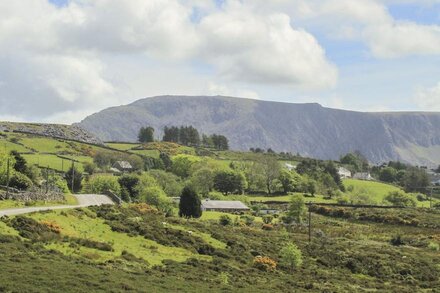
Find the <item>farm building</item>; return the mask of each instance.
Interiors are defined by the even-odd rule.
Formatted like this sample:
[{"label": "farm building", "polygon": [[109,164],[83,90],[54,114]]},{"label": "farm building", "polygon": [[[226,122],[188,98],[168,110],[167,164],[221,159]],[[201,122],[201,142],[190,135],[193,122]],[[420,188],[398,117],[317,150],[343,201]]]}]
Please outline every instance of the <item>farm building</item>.
[{"label": "farm building", "polygon": [[343,167],[339,167],[338,169],[338,173],[339,175],[342,179],[347,178],[351,178],[352,176],[351,171],[350,171],[347,169]]},{"label": "farm building", "polygon": [[112,168],[116,169],[121,172],[128,172],[133,171],[133,168],[131,164],[127,161],[118,161],[113,164]]},{"label": "farm building", "polygon": [[288,169],[290,171],[294,170],[295,168],[296,170],[296,166],[293,165],[289,163],[285,163],[284,165],[286,169]]},{"label": "farm building", "polygon": [[230,212],[245,212],[251,210],[247,206],[240,201],[229,201],[209,200],[203,200],[201,206],[203,211],[209,211]]},{"label": "farm building", "polygon": [[357,172],[359,173],[355,173],[353,176],[354,179],[363,180],[369,180],[367,181],[373,180],[373,178],[370,173],[366,172]]}]

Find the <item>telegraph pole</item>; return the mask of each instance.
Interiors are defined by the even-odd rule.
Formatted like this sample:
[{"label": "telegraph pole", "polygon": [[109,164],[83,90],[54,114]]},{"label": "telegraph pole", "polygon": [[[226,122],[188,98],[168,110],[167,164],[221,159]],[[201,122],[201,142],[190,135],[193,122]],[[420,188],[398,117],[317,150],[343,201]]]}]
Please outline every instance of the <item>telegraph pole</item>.
[{"label": "telegraph pole", "polygon": [[432,201],[433,187],[431,187],[430,198],[430,209],[432,209]]},{"label": "telegraph pole", "polygon": [[309,202],[308,211],[308,235],[309,239],[308,240],[310,244],[311,241],[311,202]]},{"label": "telegraph pole", "polygon": [[49,187],[49,166],[47,166],[46,171],[46,194],[48,193]]},{"label": "telegraph pole", "polygon": [[8,156],[7,163],[7,185],[6,198],[9,198],[9,193],[10,177],[10,159]]}]

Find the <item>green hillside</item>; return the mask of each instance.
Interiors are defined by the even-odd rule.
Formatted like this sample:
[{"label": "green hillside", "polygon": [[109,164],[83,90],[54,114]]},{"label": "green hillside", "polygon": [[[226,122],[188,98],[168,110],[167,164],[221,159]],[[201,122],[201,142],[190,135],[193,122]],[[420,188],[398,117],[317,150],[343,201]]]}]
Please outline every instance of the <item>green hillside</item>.
[{"label": "green hillside", "polygon": [[[0,290],[10,292],[54,291],[73,292],[119,292],[123,291],[144,292],[238,292],[352,292],[373,291],[384,292],[431,291],[440,286],[440,256],[438,252],[440,213],[423,210],[415,211],[387,210],[385,216],[382,212],[356,210],[334,211],[330,208],[317,208],[313,216],[312,242],[308,242],[308,230],[296,226],[286,231],[282,224],[264,225],[260,222],[246,223],[239,219],[226,226],[219,225],[217,215],[208,214],[202,219],[187,220],[174,217],[167,218],[145,205],[128,205],[124,207],[103,207],[39,213],[2,219],[0,223],[0,264],[2,271]],[[284,262],[281,251],[289,243],[293,243],[298,247],[302,262],[296,267],[290,267]],[[375,214],[382,216],[383,225],[372,225],[378,218]],[[362,214],[362,219],[358,216],[351,218],[351,211]],[[401,244],[393,245],[398,234]]]}]

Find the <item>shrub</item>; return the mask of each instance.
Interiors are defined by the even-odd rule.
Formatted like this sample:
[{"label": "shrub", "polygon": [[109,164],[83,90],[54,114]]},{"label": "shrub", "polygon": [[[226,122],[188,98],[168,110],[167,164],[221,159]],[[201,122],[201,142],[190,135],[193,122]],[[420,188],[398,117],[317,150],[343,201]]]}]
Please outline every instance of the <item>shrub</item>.
[{"label": "shrub", "polygon": [[241,218],[245,223],[248,226],[252,225],[255,219],[253,216],[249,215],[244,215],[240,216],[240,220]]},{"label": "shrub", "polygon": [[139,195],[139,189],[138,191],[137,186],[139,183],[139,176],[138,176],[134,174],[128,174],[121,176],[118,178],[118,182],[121,187],[121,194],[123,198],[123,200],[128,201],[138,199]]},{"label": "shrub", "polygon": [[264,271],[272,271],[276,270],[277,264],[274,260],[268,257],[258,256],[257,255],[254,259],[253,265],[258,269]]},{"label": "shrub", "polygon": [[428,245],[428,248],[433,251],[438,251],[440,250],[440,246],[439,244],[434,242],[430,242]]},{"label": "shrub", "polygon": [[263,223],[267,224],[270,224],[273,220],[274,219],[273,215],[265,215],[262,217]]},{"label": "shrub", "polygon": [[292,270],[302,265],[302,254],[300,249],[293,243],[290,243],[283,247],[280,252],[281,262],[291,270]]},{"label": "shrub", "polygon": [[61,232],[61,228],[56,222],[44,220],[44,221],[39,222],[43,225],[44,225],[49,228],[49,230],[55,233],[60,234]]},{"label": "shrub", "polygon": [[273,230],[274,226],[271,224],[263,224],[262,229],[265,230],[270,231],[268,230]]},{"label": "shrub", "polygon": [[141,214],[146,214],[151,213],[155,214],[159,211],[157,209],[145,203],[136,203],[138,204],[133,204],[129,206],[132,209],[136,211]]},{"label": "shrub", "polygon": [[232,223],[232,218],[230,216],[226,215],[221,215],[219,219],[219,224],[225,226],[231,225]]},{"label": "shrub", "polygon": [[290,223],[294,222],[298,223],[302,223],[303,218],[306,212],[306,207],[304,199],[302,195],[301,195],[296,194],[291,197],[290,202],[289,208],[287,212],[286,216],[284,219],[285,222]]},{"label": "shrub", "polygon": [[95,175],[90,178],[87,190],[87,192],[91,193],[100,194],[106,193],[109,189],[117,194],[120,194],[121,190],[117,177],[105,175]]},{"label": "shrub", "polygon": [[394,205],[399,206],[410,207],[414,207],[416,206],[416,202],[413,197],[400,191],[395,191],[388,193],[388,194],[385,198],[385,200]]},{"label": "shrub", "polygon": [[10,179],[9,186],[20,190],[26,190],[30,188],[33,184],[31,180],[25,175],[21,173],[17,172],[15,172],[11,177]]},{"label": "shrub", "polygon": [[391,238],[390,243],[394,246],[400,246],[405,244],[401,236],[402,235],[396,235]]}]

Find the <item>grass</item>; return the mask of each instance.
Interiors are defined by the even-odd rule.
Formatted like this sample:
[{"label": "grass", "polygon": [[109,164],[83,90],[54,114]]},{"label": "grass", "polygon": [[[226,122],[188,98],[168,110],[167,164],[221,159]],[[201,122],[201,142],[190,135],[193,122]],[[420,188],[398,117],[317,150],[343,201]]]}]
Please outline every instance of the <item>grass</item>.
[{"label": "grass", "polygon": [[[353,188],[352,194],[361,193],[366,193],[370,197],[372,201],[378,204],[383,204],[385,197],[391,192],[400,191],[404,191],[400,188],[389,184],[373,181],[368,181],[352,179],[344,179],[343,182],[347,190],[351,185]],[[430,206],[429,201],[417,201],[417,206],[426,208]],[[415,199],[416,194],[411,194]],[[433,203],[437,202],[437,200],[434,200]]]},{"label": "grass", "polygon": [[[67,159],[63,159],[53,154],[24,154],[23,156],[27,162],[31,165],[36,165],[42,168],[48,167],[51,169],[56,170],[61,172],[65,172],[72,166],[72,161]],[[75,163],[75,165],[81,172],[84,169],[82,163]]]},{"label": "grass", "polygon": [[135,147],[141,146],[139,145],[141,144],[133,143],[107,143],[105,144],[111,148],[124,151],[127,151]]},{"label": "grass", "polygon": [[5,139],[0,137],[0,149],[3,150],[8,153],[14,150],[21,153],[30,152],[30,150],[23,146],[15,143],[13,143]]},{"label": "grass", "polygon": [[66,255],[89,257],[92,252],[93,260],[97,262],[104,262],[120,256],[124,250],[137,257],[145,260],[151,265],[161,265],[163,260],[170,259],[179,262],[184,261],[191,257],[208,260],[211,258],[204,256],[200,256],[182,248],[165,246],[153,241],[140,236],[130,236],[127,234],[115,232],[111,230],[110,226],[106,225],[103,219],[85,216],[77,217],[74,213],[55,211],[50,213],[41,213],[33,214],[31,217],[39,221],[47,221],[55,223],[61,227],[61,234],[72,237],[87,239],[100,242],[105,242],[112,245],[114,251],[103,251],[87,248],[73,249],[66,243],[53,243],[47,246],[48,249],[54,249]]},{"label": "grass", "polygon": [[[278,196],[258,196],[248,195],[249,201],[266,202],[266,201],[283,202],[289,202],[291,198],[292,194],[288,195]],[[316,195],[313,197],[304,197],[305,201],[307,202],[311,202],[316,203],[314,202],[323,203],[334,203],[337,201],[334,199],[327,199],[320,195]],[[295,194],[304,195],[301,193],[297,193]]]},{"label": "grass", "polygon": [[[220,212],[210,211],[204,211],[201,216],[200,220],[205,221],[210,221],[208,220],[217,221],[219,220],[221,216],[226,215],[228,215],[234,221],[241,216],[237,215],[235,215],[233,214]],[[261,217],[254,217],[254,221],[258,223],[262,223],[263,222]]]},{"label": "grass", "polygon": [[0,210],[7,209],[18,208],[22,208],[30,206],[47,206],[68,205],[77,205],[78,203],[77,199],[72,195],[70,194],[65,194],[64,197],[65,197],[65,201],[46,202],[47,201],[37,201],[29,202],[26,206],[25,202],[21,201],[11,200],[0,200]]}]

